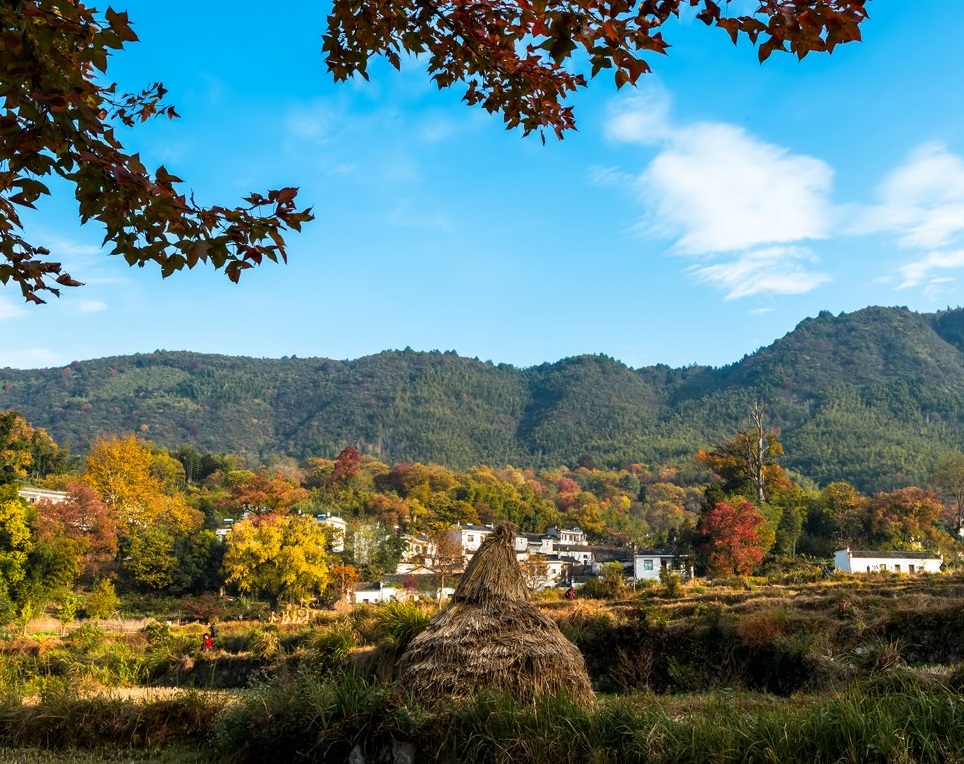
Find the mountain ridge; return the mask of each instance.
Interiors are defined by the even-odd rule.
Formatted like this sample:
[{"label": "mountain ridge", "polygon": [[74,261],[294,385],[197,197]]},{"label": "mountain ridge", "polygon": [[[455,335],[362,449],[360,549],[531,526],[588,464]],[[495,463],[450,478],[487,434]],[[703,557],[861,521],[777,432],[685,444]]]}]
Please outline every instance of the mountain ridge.
[{"label": "mountain ridge", "polygon": [[347,444],[390,461],[433,461],[459,468],[483,463],[538,467],[591,461],[614,463],[685,461],[697,448],[706,447],[745,426],[746,406],[763,399],[787,449],[785,465],[821,483],[842,478],[866,490],[886,490],[923,479],[942,453],[961,450],[964,439],[964,309],[929,314],[877,306],[835,316],[826,311],[803,321],[781,338],[728,366],[674,368],[661,364],[634,369],[606,355],[580,355],[524,368],[434,351],[392,350],[345,361],[322,358],[264,359],[170,350],[73,362],[65,367],[29,370],[0,369],[0,408],[14,408],[58,439],[83,448],[100,433],[133,431],[170,448],[190,443],[204,450],[237,452],[259,461],[270,454],[331,457]]}]

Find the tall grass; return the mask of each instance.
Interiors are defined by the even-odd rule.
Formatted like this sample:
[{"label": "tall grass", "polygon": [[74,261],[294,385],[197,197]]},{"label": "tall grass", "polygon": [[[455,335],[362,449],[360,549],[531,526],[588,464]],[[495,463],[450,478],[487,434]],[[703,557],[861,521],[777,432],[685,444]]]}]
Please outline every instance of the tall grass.
[{"label": "tall grass", "polygon": [[657,697],[649,694],[605,700],[589,711],[563,697],[544,698],[533,704],[521,704],[501,693],[486,693],[472,699],[427,711],[400,691],[350,678],[323,680],[305,673],[261,688],[219,715],[214,738],[218,754],[236,761],[258,761],[273,755],[289,760],[344,760],[355,747],[374,760],[398,744],[407,745],[416,761],[510,764],[521,761],[543,764],[598,762],[664,764],[687,762],[769,762],[819,764],[823,762],[941,764],[964,761],[964,698],[944,689],[926,689],[910,684],[881,695],[856,687],[838,694],[780,699],[772,696],[719,693],[707,696]]}]

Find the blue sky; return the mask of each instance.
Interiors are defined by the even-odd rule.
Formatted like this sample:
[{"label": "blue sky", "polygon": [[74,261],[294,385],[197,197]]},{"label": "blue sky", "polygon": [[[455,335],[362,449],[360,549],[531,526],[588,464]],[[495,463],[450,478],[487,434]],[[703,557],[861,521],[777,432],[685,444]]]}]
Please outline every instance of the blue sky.
[{"label": "blue sky", "polygon": [[850,311],[875,303],[931,311],[964,303],[964,105],[956,82],[964,68],[959,24],[939,1],[870,2],[863,42],[797,61],[779,53],[760,66],[753,49],[688,18],[666,26],[671,55],[650,60],[655,73],[618,93],[605,73],[574,99],[579,130],[560,142],[504,131],[501,119],[460,103],[461,90],[437,91],[418,61],[408,61],[400,73],[375,65],[371,81],[334,85],[320,55],[324,8],[301,0],[281,4],[134,0],[126,6],[141,41],[113,58],[109,72],[128,91],[161,79],[183,118],[140,126],[123,134],[151,167],[162,163],[205,203],[236,204],[246,193],[296,184],[317,218],[290,241],[290,264],[248,271],[237,286],[213,271],[184,272],[164,280],[155,268],[133,269],[99,251],[101,231],[77,224],[75,203],[65,187],[28,219],[28,235],[54,252],[85,285],[39,307],[24,304],[16,288],[0,288],[0,366],[48,367],[90,358],[166,349],[243,355],[354,358],[391,348],[454,350],[462,355],[526,366],[583,353],[606,353],[634,367],[660,363],[725,365],[770,343],[819,310]]}]

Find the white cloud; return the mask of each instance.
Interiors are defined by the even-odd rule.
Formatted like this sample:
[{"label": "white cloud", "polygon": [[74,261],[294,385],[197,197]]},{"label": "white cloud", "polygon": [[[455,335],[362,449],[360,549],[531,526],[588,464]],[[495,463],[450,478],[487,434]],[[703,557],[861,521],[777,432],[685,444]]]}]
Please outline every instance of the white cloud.
[{"label": "white cloud", "polygon": [[26,313],[22,306],[15,303],[11,300],[4,298],[0,298],[0,321],[15,319],[21,317]]},{"label": "white cloud", "polygon": [[770,243],[781,243],[823,238],[828,234],[832,211],[828,200],[833,174],[828,165],[811,157],[790,154],[786,149],[759,141],[737,127],[715,123],[702,123],[681,130],[650,164],[639,180],[641,193],[651,203],[658,228],[680,232],[675,248],[685,254],[738,251]]},{"label": "white cloud", "polygon": [[[648,88],[613,107],[606,128],[606,137],[619,142],[657,145],[657,153],[634,182],[647,212],[637,231],[674,238],[673,251],[709,263],[696,265],[690,270],[700,279],[727,291],[727,300],[759,294],[800,294],[829,280],[829,275],[812,270],[813,254],[798,243],[828,237],[836,217],[830,198],[834,172],[826,162],[761,140],[739,127],[725,123],[701,122],[678,126],[670,122],[670,98],[660,87]],[[598,181],[618,180],[616,171],[594,172]]]},{"label": "white cloud", "polygon": [[829,275],[810,270],[805,263],[813,257],[807,248],[776,246],[742,253],[734,260],[728,262],[694,267],[693,272],[700,280],[727,291],[726,299],[730,300],[762,294],[778,294],[785,295],[806,293],[829,280]]},{"label": "white cloud", "polygon": [[946,147],[937,143],[926,143],[914,150],[905,163],[886,178],[877,190],[882,201],[860,212],[853,230],[858,233],[891,232],[898,234],[898,245],[910,249],[933,249],[949,245],[964,233],[964,159],[948,151]]},{"label": "white cloud", "polygon": [[[947,251],[932,251],[920,258],[903,264],[898,270],[902,280],[898,288],[904,289],[918,286],[926,282],[933,282],[937,280],[930,277],[932,272],[964,268],[964,249]],[[938,280],[945,283],[947,278],[943,278]]]},{"label": "white cloud", "polygon": [[878,203],[856,209],[850,232],[856,234],[881,233],[896,235],[896,244],[902,249],[915,251],[914,256],[897,268],[898,289],[919,288],[927,298],[934,298],[948,291],[947,285],[954,281],[945,272],[964,268],[964,158],[949,151],[943,144],[930,142],[919,146],[911,152],[906,161],[883,180],[877,189]]},{"label": "white cloud", "polygon": [[80,313],[90,314],[91,313],[98,313],[107,310],[108,306],[105,302],[97,300],[82,300],[77,306],[77,311]]},{"label": "white cloud", "polygon": [[646,145],[665,142],[672,136],[672,126],[669,119],[671,104],[670,95],[659,85],[651,84],[647,87],[641,88],[624,99],[617,99],[610,107],[610,116],[605,127],[605,134],[608,139],[617,142],[638,143]]}]

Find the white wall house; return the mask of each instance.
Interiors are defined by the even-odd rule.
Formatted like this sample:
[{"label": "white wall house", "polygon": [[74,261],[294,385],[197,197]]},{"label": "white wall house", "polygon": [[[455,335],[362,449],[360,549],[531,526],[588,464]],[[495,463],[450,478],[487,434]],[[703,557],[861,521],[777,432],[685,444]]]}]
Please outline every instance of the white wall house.
[{"label": "white wall house", "polygon": [[674,570],[685,575],[686,571],[686,564],[671,550],[650,549],[652,550],[638,550],[633,556],[633,573],[636,581],[645,580],[659,580],[661,570],[665,569]]},{"label": "white wall house", "polygon": [[411,598],[411,594],[406,589],[393,586],[378,582],[378,583],[362,585],[354,590],[354,604],[360,604],[364,603],[371,604],[394,601],[403,601]]},{"label": "white wall house", "polygon": [[943,562],[941,556],[923,552],[860,551],[847,548],[835,551],[834,556],[835,570],[847,573],[891,572],[908,573],[939,573]]},{"label": "white wall house", "polygon": [[491,525],[482,526],[474,525],[456,526],[452,531],[460,541],[464,554],[469,557],[477,551],[485,539],[491,534],[493,529]]},{"label": "white wall house", "polygon": [[560,558],[568,559],[579,565],[590,565],[594,560],[594,555],[592,550],[588,545],[570,544],[558,544],[556,550],[556,552]]},{"label": "white wall house", "polygon": [[25,499],[31,504],[35,504],[41,500],[45,500],[54,503],[61,503],[65,501],[67,497],[67,493],[65,492],[26,487],[18,490],[18,495]]},{"label": "white wall house", "polygon": [[546,529],[546,535],[553,537],[561,544],[566,544],[587,545],[588,543],[584,532],[577,527],[570,529],[562,529],[555,526],[551,526]]}]

